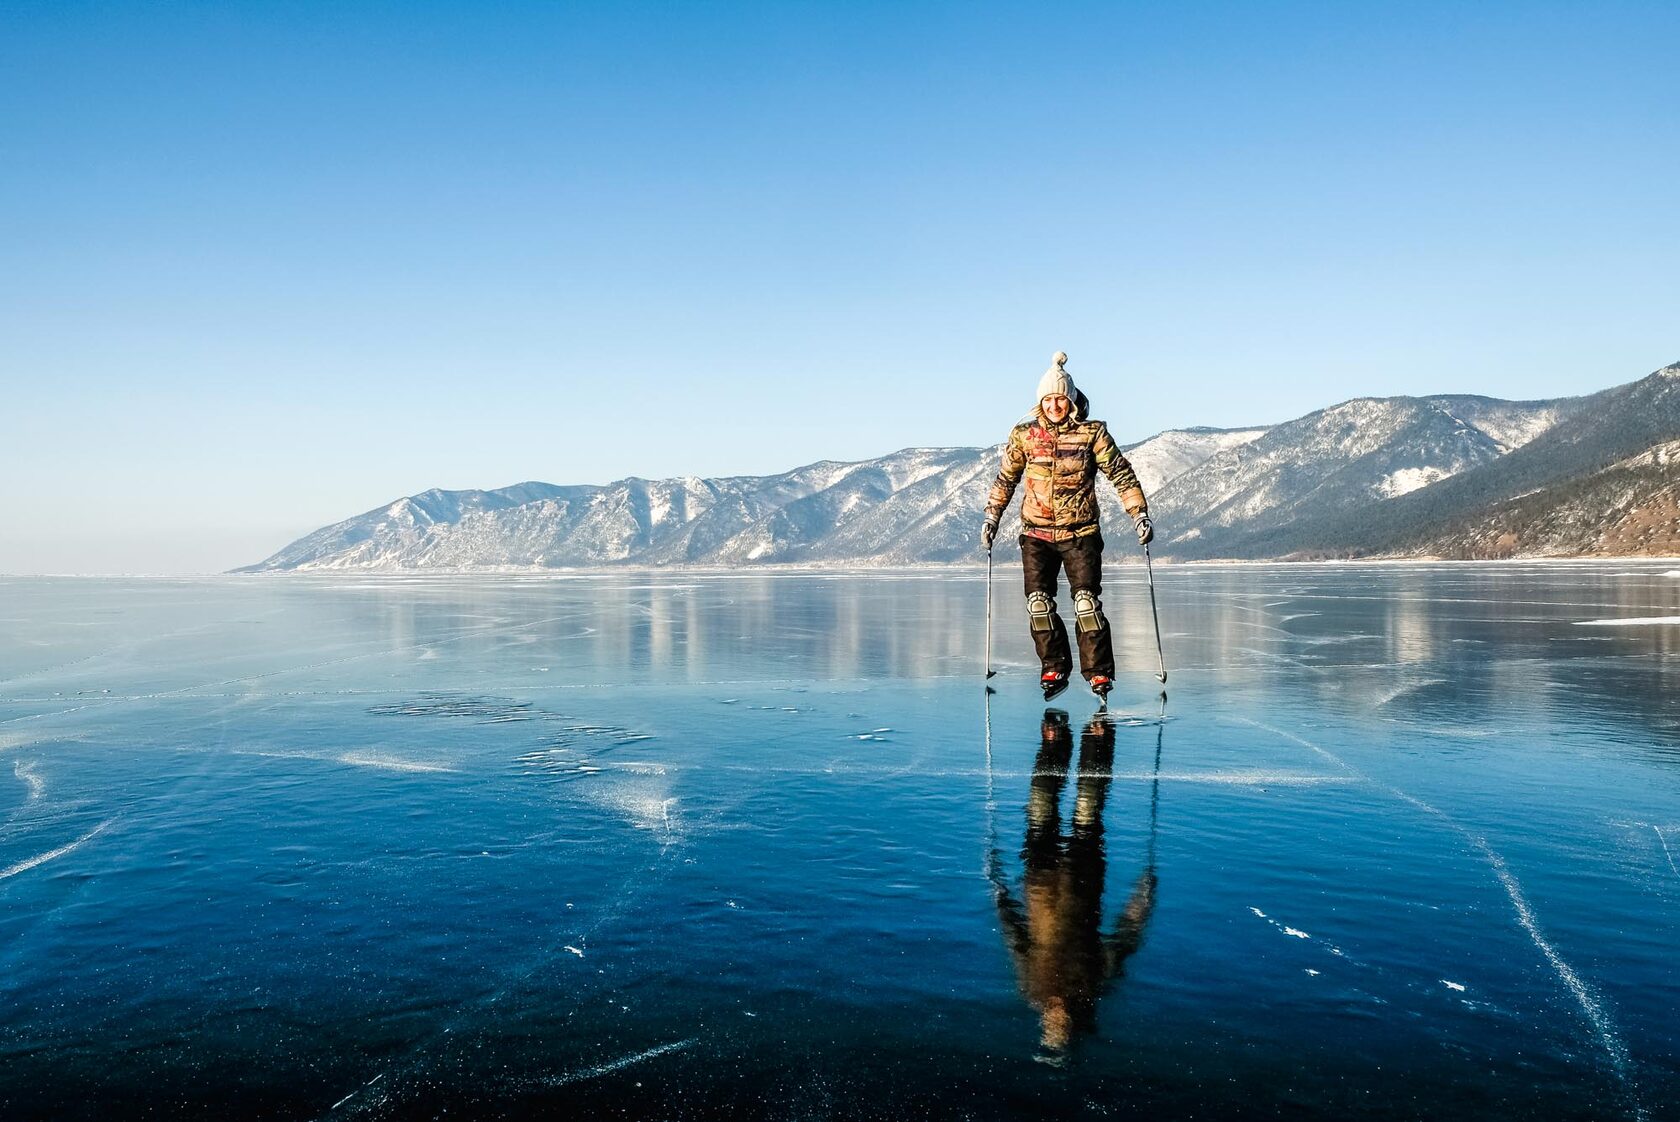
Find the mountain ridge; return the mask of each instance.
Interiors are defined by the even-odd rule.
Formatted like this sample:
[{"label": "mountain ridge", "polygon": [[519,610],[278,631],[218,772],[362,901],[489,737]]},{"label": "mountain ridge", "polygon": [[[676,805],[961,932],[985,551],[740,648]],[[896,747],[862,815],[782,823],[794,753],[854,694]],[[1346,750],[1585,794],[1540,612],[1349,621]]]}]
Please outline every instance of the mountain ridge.
[{"label": "mountain ridge", "polygon": [[[1616,468],[1602,484],[1620,497],[1617,517],[1646,529],[1618,543],[1668,541],[1656,528],[1669,459],[1617,466],[1680,436],[1680,363],[1633,382],[1580,397],[1514,401],[1465,394],[1355,398],[1273,425],[1228,429],[1200,426],[1164,431],[1125,447],[1149,498],[1163,560],[1522,555],[1523,550],[1591,549],[1593,513],[1581,505],[1584,481]],[[240,572],[542,570],[626,566],[904,565],[957,563],[977,559],[980,512],[1000,458],[994,447],[909,447],[865,461],[820,460],[771,476],[624,478],[604,484],[557,485],[531,480],[492,490],[424,490],[314,531]],[[1104,483],[1099,483],[1104,533],[1113,542],[1130,536],[1130,525]],[[1546,509],[1548,491],[1576,485],[1568,528]],[[1013,554],[1019,516],[1011,513],[998,537],[997,554]],[[1497,508],[1502,530],[1494,540],[1473,533]],[[1550,519],[1550,531],[1529,530],[1523,520]]]}]

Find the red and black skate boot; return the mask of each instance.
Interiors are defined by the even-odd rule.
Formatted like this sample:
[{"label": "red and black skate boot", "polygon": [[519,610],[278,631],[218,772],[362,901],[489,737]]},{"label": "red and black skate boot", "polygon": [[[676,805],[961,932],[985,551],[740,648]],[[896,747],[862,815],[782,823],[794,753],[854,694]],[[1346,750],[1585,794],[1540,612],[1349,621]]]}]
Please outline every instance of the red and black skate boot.
[{"label": "red and black skate boot", "polygon": [[1091,678],[1089,683],[1093,693],[1105,702],[1113,686],[1112,678],[1101,675],[1096,675]]},{"label": "red and black skate boot", "polygon": [[1044,700],[1048,701],[1057,696],[1068,687],[1069,682],[1067,673],[1052,671],[1045,671],[1041,677],[1041,687],[1043,691]]}]

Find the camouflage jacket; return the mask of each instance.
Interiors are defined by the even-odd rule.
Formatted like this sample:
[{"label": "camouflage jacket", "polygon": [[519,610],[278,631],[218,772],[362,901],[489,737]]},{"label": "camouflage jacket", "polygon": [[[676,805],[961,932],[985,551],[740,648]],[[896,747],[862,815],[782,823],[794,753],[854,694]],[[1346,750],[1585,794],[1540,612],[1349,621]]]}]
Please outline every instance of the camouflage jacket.
[{"label": "camouflage jacket", "polygon": [[986,516],[1000,520],[1024,474],[1026,483],[1022,509],[1023,530],[1028,535],[1052,541],[1075,539],[1098,531],[1099,512],[1094,479],[1100,470],[1113,484],[1128,515],[1134,518],[1147,513],[1147,502],[1134,472],[1102,421],[1067,420],[1056,426],[1038,415],[1013,427],[1004,447],[1002,467],[989,492]]}]

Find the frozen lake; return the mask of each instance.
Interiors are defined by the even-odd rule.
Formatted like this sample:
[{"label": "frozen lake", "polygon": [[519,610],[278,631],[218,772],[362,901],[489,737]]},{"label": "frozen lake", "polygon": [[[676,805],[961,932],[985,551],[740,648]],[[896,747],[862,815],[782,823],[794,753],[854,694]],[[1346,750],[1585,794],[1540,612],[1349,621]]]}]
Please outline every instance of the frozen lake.
[{"label": "frozen lake", "polygon": [[451,579],[0,580],[0,1113],[7,1118],[512,1118],[556,1108],[584,1117],[739,1118],[911,1117],[1680,1118],[1680,578],[1674,562],[1593,564],[1163,568],[1156,571],[1172,695],[1161,716],[1142,570],[1109,567],[1120,681],[1106,716],[1076,687],[1045,711],[1014,571],[999,571],[996,697],[981,690],[984,579],[975,572]]}]

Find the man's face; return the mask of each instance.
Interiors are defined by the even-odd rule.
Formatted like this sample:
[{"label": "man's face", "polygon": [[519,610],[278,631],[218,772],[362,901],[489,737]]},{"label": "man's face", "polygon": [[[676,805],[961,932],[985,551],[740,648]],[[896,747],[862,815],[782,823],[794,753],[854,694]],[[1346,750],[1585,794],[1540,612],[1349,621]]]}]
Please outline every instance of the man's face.
[{"label": "man's face", "polygon": [[1048,421],[1060,424],[1068,416],[1071,406],[1069,399],[1065,395],[1053,394],[1044,397],[1041,401],[1041,409]]}]

